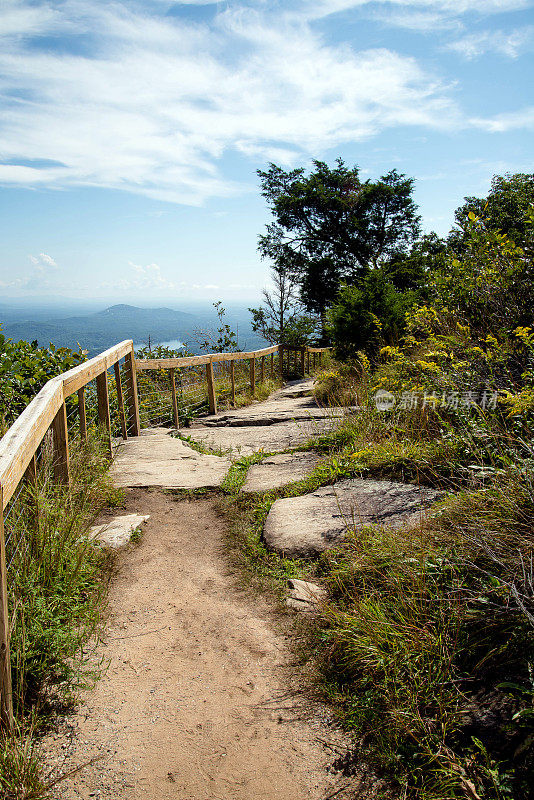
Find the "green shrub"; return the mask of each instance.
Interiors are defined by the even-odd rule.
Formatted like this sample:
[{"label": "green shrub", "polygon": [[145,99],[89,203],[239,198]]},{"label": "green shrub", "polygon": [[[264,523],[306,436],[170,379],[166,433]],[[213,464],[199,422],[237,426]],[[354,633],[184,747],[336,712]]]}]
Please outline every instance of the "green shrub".
[{"label": "green shrub", "polygon": [[52,344],[47,348],[38,347],[37,342],[28,343],[24,341],[14,342],[0,333],[0,420],[10,423],[19,415],[49,379],[83,362],[87,356],[83,350],[76,351],[66,348],[57,348]]},{"label": "green shrub", "polygon": [[340,288],[336,301],[329,310],[329,323],[328,332],[331,337],[336,357],[342,360],[355,358],[360,350],[374,352],[379,345],[398,341],[404,327],[405,313],[416,297],[410,292],[401,293],[389,282],[385,273],[379,269],[371,270],[357,285],[344,285]]}]

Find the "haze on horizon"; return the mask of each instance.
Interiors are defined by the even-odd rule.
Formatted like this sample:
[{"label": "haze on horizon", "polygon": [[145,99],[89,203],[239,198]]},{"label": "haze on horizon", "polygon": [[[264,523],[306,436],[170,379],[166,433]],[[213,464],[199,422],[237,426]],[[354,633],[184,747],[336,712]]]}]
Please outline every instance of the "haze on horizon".
[{"label": "haze on horizon", "polygon": [[269,219],[255,172],[273,161],[287,167],[308,165],[313,157],[332,163],[337,156],[361,167],[363,176],[377,177],[394,167],[417,180],[415,194],[426,229],[446,233],[453,221],[453,212],[465,195],[484,195],[494,174],[532,170],[534,0],[487,0],[479,3],[445,0],[230,0],[226,2],[139,0],[109,4],[91,0],[34,1],[5,0],[0,11],[1,50],[0,194],[3,249],[0,264],[1,302],[29,302],[29,298],[71,298],[104,306],[112,302],[179,308],[185,302],[220,300],[239,303],[255,302],[267,280],[268,266],[257,256],[257,237]]}]

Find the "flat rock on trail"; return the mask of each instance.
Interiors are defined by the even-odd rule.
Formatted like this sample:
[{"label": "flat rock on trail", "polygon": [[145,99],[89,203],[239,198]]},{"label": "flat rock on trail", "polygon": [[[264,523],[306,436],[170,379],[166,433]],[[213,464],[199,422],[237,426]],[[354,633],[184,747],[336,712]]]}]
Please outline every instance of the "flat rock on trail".
[{"label": "flat rock on trail", "polygon": [[202,454],[188,446],[180,439],[173,435],[171,430],[164,428],[143,429],[140,436],[129,438],[125,443],[121,442],[115,450],[111,473],[115,485],[119,487],[150,487],[195,489],[196,488],[213,488],[220,485],[231,465],[228,459],[216,455]]},{"label": "flat rock on trail", "polygon": [[350,529],[358,530],[365,525],[387,525],[394,528],[419,522],[430,505],[441,496],[442,492],[425,487],[410,484],[366,479],[347,479],[330,486],[324,486],[309,494],[276,500],[271,507],[264,526],[264,538],[267,545],[278,552],[291,557],[313,556],[337,545],[343,540]]},{"label": "flat rock on trail", "polygon": [[[341,800],[346,779],[326,770],[336,756],[336,732],[327,726],[324,712],[295,699],[288,690],[290,655],[283,635],[264,602],[236,589],[222,553],[226,528],[211,499],[180,500],[156,490],[127,490],[126,513],[149,514],[140,544],[120,553],[109,599],[111,616],[97,653],[110,667],[92,690],[84,691],[80,708],[47,743],[49,761],[63,772],[90,759],[99,759],[57,784],[54,797],[65,800],[96,797],[106,800],[192,800],[319,800],[334,793]],[[326,751],[320,741],[327,739],[334,750]]]},{"label": "flat rock on trail", "polygon": [[268,399],[245,407],[201,418],[192,427],[183,429],[180,432],[211,448],[230,452],[234,455],[248,455],[259,450],[274,452],[281,451],[301,444],[315,434],[324,432],[333,426],[338,418],[348,412],[341,408],[321,408],[311,395],[313,381],[302,380],[294,382],[270,395]]},{"label": "flat rock on trail", "polygon": [[248,470],[246,480],[242,488],[242,492],[262,492],[281,487],[293,482],[303,479],[312,472],[314,468],[320,461],[320,457],[317,453],[307,451],[282,454],[276,454],[265,459],[259,463],[251,466]]}]

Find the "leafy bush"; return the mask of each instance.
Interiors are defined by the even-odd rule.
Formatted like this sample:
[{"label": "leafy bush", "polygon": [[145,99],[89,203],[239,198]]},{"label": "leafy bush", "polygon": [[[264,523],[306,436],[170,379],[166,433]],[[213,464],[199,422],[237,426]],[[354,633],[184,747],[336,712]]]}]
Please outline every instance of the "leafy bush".
[{"label": "leafy bush", "polygon": [[378,269],[372,271],[356,285],[345,285],[341,287],[336,301],[330,309],[328,314],[329,322],[328,331],[334,345],[336,357],[343,359],[353,359],[361,349],[372,353],[380,343],[390,343],[398,340],[404,328],[404,319],[407,308],[414,302],[414,295],[410,292],[400,293],[388,280],[384,272]]},{"label": "leafy bush", "polygon": [[[453,316],[460,315],[463,320],[468,322],[474,335],[481,338],[489,334],[495,335],[532,322],[532,299],[534,295],[534,269],[528,249],[520,246],[507,235],[490,227],[485,219],[470,212],[466,223],[461,247],[458,252],[449,250],[442,267],[431,274],[431,284],[435,300],[440,310],[447,310]],[[531,248],[534,237],[534,209],[530,207],[524,226]]]},{"label": "leafy bush", "polygon": [[36,342],[29,343],[24,341],[14,342],[0,333],[0,419],[11,422],[18,416],[49,379],[83,362],[86,356],[83,350],[76,351],[66,348],[57,348],[51,343],[48,349],[39,347]]}]

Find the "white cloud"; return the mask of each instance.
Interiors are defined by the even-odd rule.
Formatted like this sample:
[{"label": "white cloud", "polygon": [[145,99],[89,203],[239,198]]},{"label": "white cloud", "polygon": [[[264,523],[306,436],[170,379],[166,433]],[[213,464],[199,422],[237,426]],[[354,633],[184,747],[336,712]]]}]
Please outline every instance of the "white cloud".
[{"label": "white cloud", "polygon": [[47,292],[52,289],[56,289],[60,286],[58,279],[61,274],[57,263],[53,257],[43,252],[37,255],[29,254],[28,257],[31,266],[26,275],[20,275],[16,278],[10,281],[0,281],[0,288],[7,290],[22,291],[29,288],[32,292],[40,291]]},{"label": "white cloud", "polygon": [[420,9],[432,9],[455,15],[470,13],[482,15],[507,12],[527,8],[531,5],[530,0],[481,0],[477,4],[471,0],[319,0],[311,6],[312,12],[315,16],[324,16],[365,6],[381,6],[385,9],[393,7],[410,7],[415,10]]},{"label": "white cloud", "polygon": [[0,16],[0,36],[26,36],[47,31],[53,31],[60,19],[58,13],[49,6],[43,5],[39,6],[25,5],[17,0],[3,0]]},{"label": "white cloud", "polygon": [[[343,143],[359,141],[392,126],[415,125],[441,129],[459,127],[461,116],[446,87],[419,67],[415,59],[383,49],[356,52],[347,45],[328,46],[295,11],[284,13],[262,5],[264,11],[222,3],[212,26],[191,23],[177,16],[158,16],[132,4],[106,4],[93,0],[66,0],[56,8],[53,22],[44,15],[41,21],[41,33],[68,31],[71,50],[54,51],[48,43],[40,49],[39,39],[13,38],[0,54],[1,84],[4,102],[0,135],[0,150],[6,163],[0,167],[0,182],[11,185],[63,188],[74,186],[112,187],[172,202],[199,204],[211,196],[229,196],[245,189],[222,176],[219,169],[221,157],[232,149],[256,161],[273,158],[289,164]],[[73,51],[78,34],[83,34],[86,51]],[[22,3],[19,8],[43,8]],[[35,165],[36,159],[46,163],[41,169]]]},{"label": "white cloud", "polygon": [[58,268],[58,265],[54,259],[49,255],[41,252],[38,256],[30,255],[29,259],[33,266],[39,271],[43,271],[47,267]]},{"label": "white cloud", "polygon": [[534,26],[530,25],[507,33],[499,30],[479,32],[465,36],[448,44],[447,48],[457,53],[468,60],[474,59],[488,52],[493,52],[514,59],[518,57],[524,50],[531,46],[534,40]]},{"label": "white cloud", "polygon": [[135,277],[126,280],[130,288],[135,289],[146,289],[148,290],[161,289],[174,291],[176,287],[174,283],[164,276],[161,271],[161,267],[156,263],[142,265],[136,264],[132,261],[127,261],[132,269]]},{"label": "white cloud", "polygon": [[380,20],[394,26],[422,33],[427,33],[439,31],[458,30],[462,29],[462,24],[458,18],[452,17],[437,10],[424,10],[392,9],[386,14],[382,11],[377,11],[373,13],[373,18]]},{"label": "white cloud", "polygon": [[519,129],[534,130],[534,105],[514,112],[506,112],[491,118],[475,118],[470,121],[472,125],[492,133],[501,133]]},{"label": "white cloud", "polygon": [[152,292],[156,290],[174,291],[177,285],[162,274],[160,266],[156,263],[152,263],[145,265],[139,265],[129,261],[128,263],[133,271],[134,276],[123,279],[119,282],[122,289],[127,289]]},{"label": "white cloud", "polygon": [[58,266],[54,259],[50,256],[44,253],[39,253],[39,257],[44,264],[48,266],[56,267]]},{"label": "white cloud", "polygon": [[5,289],[23,289],[29,286],[31,279],[30,275],[24,277],[20,277],[8,282],[0,281],[0,288]]},{"label": "white cloud", "polygon": [[463,17],[481,17],[524,9],[532,7],[532,0],[482,0],[478,3],[468,0],[318,0],[310,7],[307,3],[303,8],[303,13],[317,19],[337,13],[359,9],[364,11],[372,18],[388,25],[404,28],[423,33],[460,29],[464,27]]}]

